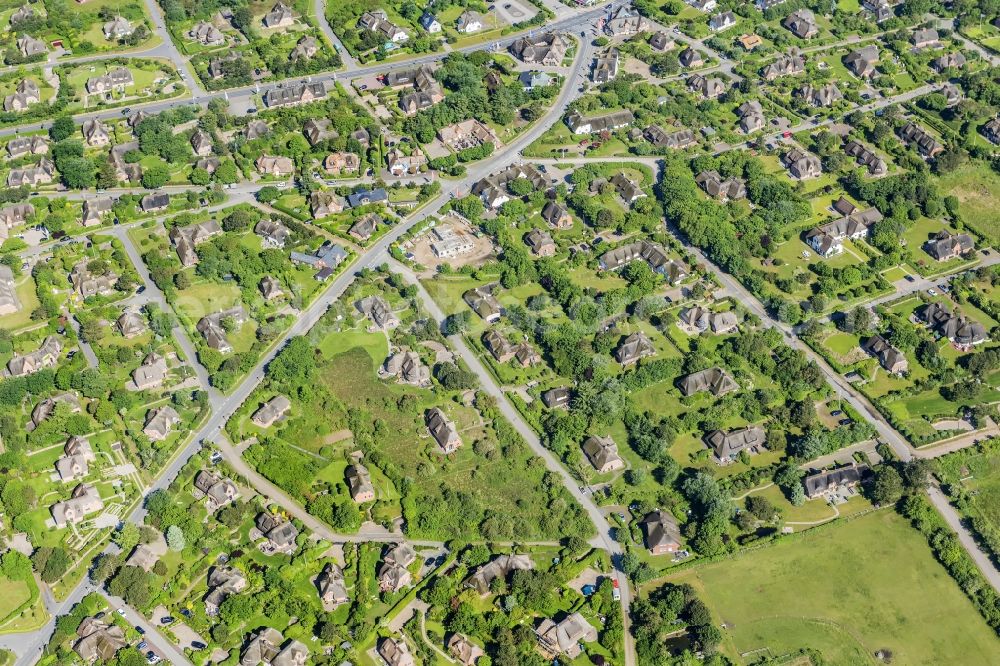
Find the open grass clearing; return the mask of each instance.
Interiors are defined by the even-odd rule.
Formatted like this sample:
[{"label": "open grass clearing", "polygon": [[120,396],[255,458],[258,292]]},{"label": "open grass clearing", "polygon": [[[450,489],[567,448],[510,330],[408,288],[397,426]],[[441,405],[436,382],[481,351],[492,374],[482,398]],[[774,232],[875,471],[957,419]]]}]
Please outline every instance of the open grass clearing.
[{"label": "open grass clearing", "polygon": [[693,585],[718,621],[727,623],[723,647],[734,660],[742,653],[760,649],[778,656],[806,646],[821,651],[826,664],[873,664],[872,654],[879,649],[891,649],[896,664],[991,663],[1000,648],[1000,641],[932,555],[922,536],[892,511],[881,511],[811,532],[799,538],[783,540],[771,547],[684,571],[668,580]]}]

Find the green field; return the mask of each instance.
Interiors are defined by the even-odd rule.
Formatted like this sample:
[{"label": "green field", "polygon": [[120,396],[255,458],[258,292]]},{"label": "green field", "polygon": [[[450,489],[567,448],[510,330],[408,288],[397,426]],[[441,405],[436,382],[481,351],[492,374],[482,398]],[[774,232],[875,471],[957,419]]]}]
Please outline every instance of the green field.
[{"label": "green field", "polygon": [[821,651],[825,664],[876,664],[873,653],[883,648],[892,651],[894,664],[922,664],[993,663],[1000,652],[1000,642],[931,553],[924,539],[894,512],[882,511],[811,532],[801,538],[784,540],[769,548],[688,570],[669,579],[672,583],[690,583],[713,612],[716,623],[725,623],[723,649],[732,660],[741,654],[758,649],[757,657],[783,655],[805,647]]},{"label": "green field", "polygon": [[997,221],[996,212],[996,203],[1000,198],[1000,175],[991,170],[987,165],[970,162],[940,178],[943,191],[958,198],[960,202],[959,210],[962,220],[980,234],[986,237],[989,243],[994,245],[1000,242],[1000,225]]}]

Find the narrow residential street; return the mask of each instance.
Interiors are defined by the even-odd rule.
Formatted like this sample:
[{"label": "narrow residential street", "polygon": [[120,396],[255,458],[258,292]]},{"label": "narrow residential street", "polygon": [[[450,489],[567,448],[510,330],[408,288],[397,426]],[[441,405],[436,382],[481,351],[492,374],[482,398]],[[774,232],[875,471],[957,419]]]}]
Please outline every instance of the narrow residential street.
[{"label": "narrow residential street", "polygon": [[[584,493],[578,483],[569,472],[542,443],[535,432],[508,399],[493,377],[466,343],[461,334],[448,337],[449,343],[471,370],[478,376],[484,391],[493,397],[504,416],[515,428],[535,454],[545,462],[547,468],[559,475],[565,488],[586,511],[597,532],[596,537],[590,541],[593,546],[607,550],[616,564],[623,552],[619,543],[612,537],[610,525],[590,495]],[[631,634],[629,609],[631,602],[631,589],[629,580],[621,570],[616,567],[614,575],[619,585],[624,626],[625,654],[626,666],[635,666],[634,640]],[[394,260],[389,260],[390,265],[394,271],[401,273],[407,281],[417,287],[419,300],[426,311],[439,323],[444,321],[445,314],[431,297],[417,277],[408,267]]]}]

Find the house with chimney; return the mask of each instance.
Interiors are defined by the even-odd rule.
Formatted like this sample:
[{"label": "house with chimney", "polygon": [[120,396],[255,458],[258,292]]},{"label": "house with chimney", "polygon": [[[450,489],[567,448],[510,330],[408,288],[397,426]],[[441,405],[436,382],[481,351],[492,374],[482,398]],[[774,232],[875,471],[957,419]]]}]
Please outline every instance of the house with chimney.
[{"label": "house with chimney", "polygon": [[41,345],[36,351],[25,354],[15,354],[7,363],[7,375],[13,377],[25,376],[56,365],[60,357],[62,345],[58,337],[50,335],[46,337]]},{"label": "house with chimney", "polygon": [[325,612],[331,612],[341,605],[345,604],[350,600],[346,586],[343,572],[339,566],[328,562],[324,566],[315,581],[318,593]]},{"label": "house with chimney", "polygon": [[862,211],[856,210],[841,218],[814,228],[805,234],[805,240],[814,251],[822,257],[829,258],[843,251],[843,241],[863,239],[868,236],[871,226],[882,219],[882,213],[875,207]]},{"label": "house with chimney", "polygon": [[829,107],[839,101],[843,100],[843,95],[835,83],[831,82],[820,86],[815,86],[811,84],[804,85],[795,91],[795,95],[804,100],[813,107],[824,108]]},{"label": "house with chimney", "polygon": [[347,259],[348,254],[341,246],[326,240],[314,253],[305,253],[294,251],[290,253],[291,262],[307,265],[318,269],[314,278],[322,282],[332,276],[338,266]]},{"label": "house with chimney", "polygon": [[114,660],[117,653],[128,645],[123,628],[117,624],[106,621],[106,616],[101,618],[94,616],[84,618],[76,630],[76,639],[73,645],[73,650],[84,663],[93,663],[99,660],[103,663],[110,663]]},{"label": "house with chimney", "polygon": [[407,568],[416,560],[416,554],[412,547],[405,543],[400,543],[390,547],[383,557],[383,563],[378,572],[377,577],[379,581],[381,592],[397,592],[412,583],[412,576]]},{"label": "house with chimney", "polygon": [[599,84],[607,83],[615,78],[618,74],[620,61],[620,54],[618,50],[613,48],[605,52],[596,56],[593,65],[591,73],[591,79],[594,83]]},{"label": "house with chimney", "polygon": [[876,72],[876,66],[880,58],[878,47],[874,44],[870,44],[849,53],[843,59],[843,63],[851,73],[860,78],[865,79],[871,78]]},{"label": "house with chimney", "polygon": [[104,504],[97,489],[92,485],[81,483],[74,488],[69,499],[55,503],[49,508],[55,526],[60,529],[70,525],[77,525],[83,522],[87,516],[104,510]]},{"label": "house with chimney", "polygon": [[226,599],[245,590],[247,586],[247,581],[243,572],[233,566],[215,566],[208,572],[207,583],[208,591],[204,599],[206,614],[211,617],[217,616],[219,608]]},{"label": "house with chimney", "polygon": [[620,457],[616,444],[610,436],[601,436],[591,435],[583,442],[582,447],[583,452],[598,474],[604,474],[624,468],[626,462]]},{"label": "house with chimney", "polygon": [[808,499],[826,498],[849,489],[855,488],[860,485],[869,472],[869,466],[853,462],[852,464],[828,470],[824,470],[807,475],[803,480],[805,494]]},{"label": "house with chimney", "polygon": [[194,41],[206,46],[220,46],[224,44],[225,40],[225,36],[220,30],[210,23],[205,21],[200,21],[194,25],[187,31],[186,36],[189,40]]},{"label": "house with chimney", "polygon": [[792,178],[799,180],[809,179],[819,177],[822,173],[822,169],[821,162],[819,158],[798,148],[793,148],[782,156],[782,161]]},{"label": "house with chimney", "polygon": [[803,56],[796,54],[784,54],[764,67],[761,71],[762,77],[767,81],[773,81],[778,78],[785,76],[790,76],[802,74],[806,72],[805,59]]},{"label": "house with chimney", "polygon": [[351,496],[354,501],[359,504],[374,501],[376,496],[369,472],[363,465],[357,463],[347,467],[345,471],[345,479]]},{"label": "house with chimney", "polygon": [[599,269],[604,270],[619,270],[633,261],[645,261],[653,271],[665,277],[669,284],[675,284],[687,276],[686,269],[679,263],[669,258],[663,247],[651,241],[641,240],[614,248],[603,254],[598,261]]},{"label": "house with chimney", "polygon": [[635,118],[631,110],[626,109],[607,114],[591,117],[584,117],[578,112],[572,112],[566,116],[566,124],[574,134],[593,134],[605,132],[612,132],[630,126],[635,122]]},{"label": "house with chimney", "polygon": [[862,345],[862,349],[870,355],[876,358],[881,366],[889,373],[897,375],[906,373],[908,370],[908,362],[905,356],[901,351],[894,347],[881,335],[873,335]]},{"label": "house with chimney", "polygon": [[388,666],[416,666],[416,662],[407,643],[401,638],[394,639],[394,638],[385,637],[380,639],[377,650],[379,655]]},{"label": "house with chimney", "polygon": [[898,134],[901,140],[905,142],[909,147],[916,149],[920,156],[926,159],[934,158],[939,154],[944,151],[944,146],[939,142],[926,130],[913,122],[908,122],[898,130]]},{"label": "house with chimney", "polygon": [[551,227],[555,229],[570,229],[573,225],[573,221],[566,207],[562,204],[554,200],[549,199],[544,205],[541,214],[544,221]]},{"label": "house with chimney", "polygon": [[741,104],[735,111],[739,119],[738,123],[741,131],[745,134],[751,134],[765,128],[766,124],[766,119],[764,113],[763,108],[758,100],[750,100]]},{"label": "house with chimney", "polygon": [[919,321],[925,324],[937,334],[946,339],[957,347],[966,351],[989,340],[988,332],[982,324],[975,320],[952,312],[947,306],[937,302],[931,302],[919,310],[915,317]]},{"label": "house with chimney", "polygon": [[71,436],[64,445],[64,455],[55,461],[56,472],[60,480],[65,483],[85,478],[89,473],[89,464],[97,460],[89,440],[85,437]]},{"label": "house with chimney", "polygon": [[357,301],[355,305],[358,311],[371,322],[369,330],[374,331],[388,331],[398,327],[400,325],[400,321],[386,301],[378,295],[371,295]]},{"label": "house with chimney", "polygon": [[96,118],[85,120],[81,127],[83,137],[88,146],[95,147],[107,146],[110,142],[110,137],[106,128],[100,120]]},{"label": "house with chimney", "polygon": [[526,554],[504,554],[495,557],[487,563],[482,565],[462,583],[464,587],[475,590],[480,596],[487,596],[491,591],[495,580],[506,581],[514,571],[523,570],[532,570],[536,567],[530,556]]},{"label": "house with chimney", "polygon": [[430,386],[430,369],[422,363],[419,354],[411,350],[407,351],[399,351],[389,356],[384,363],[382,371],[382,376],[395,378],[401,383],[416,386]]},{"label": "house with chimney", "polygon": [[168,375],[169,367],[164,357],[154,352],[149,352],[141,363],[133,372],[131,382],[125,385],[128,390],[139,391],[148,390],[162,387]]},{"label": "house with chimney", "polygon": [[725,179],[715,170],[707,170],[700,173],[695,179],[696,183],[711,197],[722,201],[740,200],[746,198],[746,188],[744,180],[736,177]]},{"label": "house with chimney", "polygon": [[290,26],[294,24],[295,20],[294,15],[290,7],[286,5],[283,1],[279,0],[262,19],[262,23],[265,28],[271,29]]},{"label": "house with chimney", "polygon": [[960,257],[975,250],[975,242],[971,236],[965,233],[953,234],[943,229],[924,244],[924,250],[934,259],[940,262],[947,261]]},{"label": "house with chimney", "polygon": [[323,82],[318,82],[283,84],[279,87],[272,87],[263,95],[264,103],[269,108],[295,106],[308,103],[325,98],[327,93]]},{"label": "house with chimney", "polygon": [[809,8],[800,8],[788,15],[783,22],[783,26],[799,39],[809,39],[819,34],[819,28],[814,14]]},{"label": "house with chimney", "polygon": [[242,326],[248,319],[246,312],[241,304],[232,308],[216,312],[205,316],[196,325],[196,330],[201,333],[207,346],[223,354],[231,353],[233,349],[228,340],[225,328],[223,324],[224,320],[231,322],[237,328]]},{"label": "house with chimney", "polygon": [[262,546],[262,551],[266,554],[292,554],[296,549],[296,539],[298,535],[298,531],[291,521],[269,512],[262,512],[255,518],[255,530],[267,540]]},{"label": "house with chimney", "polygon": [[161,441],[167,438],[173,431],[175,426],[181,424],[181,419],[178,413],[170,405],[165,405],[160,407],[154,408],[147,412],[143,429],[143,433],[153,442]]},{"label": "house with chimney", "polygon": [[635,332],[626,337],[621,343],[614,353],[615,360],[623,367],[635,364],[640,360],[649,356],[655,355],[656,351],[652,341],[642,332]]},{"label": "house with chimney", "polygon": [[232,502],[240,495],[235,484],[227,478],[223,478],[208,470],[200,470],[194,479],[195,499],[204,498],[206,509],[211,513]]},{"label": "house with chimney", "polygon": [[645,18],[638,13],[630,4],[622,4],[614,8],[604,24],[603,30],[608,36],[615,37],[627,37],[647,30],[649,25]]},{"label": "house with chimney", "polygon": [[691,396],[703,392],[709,392],[714,396],[718,397],[739,389],[739,385],[725,369],[714,367],[683,376],[678,382],[678,387],[684,396]]},{"label": "house with chimney", "polygon": [[845,144],[844,149],[845,154],[854,158],[858,165],[866,168],[870,176],[878,177],[888,173],[888,166],[885,160],[874,151],[858,141],[854,140],[850,140]]},{"label": "house with chimney", "polygon": [[255,168],[260,174],[274,177],[283,178],[290,176],[294,173],[294,163],[290,158],[282,156],[277,156],[261,155],[255,162]]},{"label": "house with chimney", "polygon": [[725,334],[737,330],[738,322],[736,315],[733,311],[714,312],[700,305],[694,305],[681,311],[679,318],[682,327],[690,332],[699,333],[710,331],[719,335]]},{"label": "house with chimney", "polygon": [[715,430],[706,435],[704,440],[713,453],[716,464],[723,465],[731,463],[744,451],[751,455],[760,453],[766,444],[766,433],[764,429],[758,426],[747,426],[727,431]]},{"label": "house with chimney", "polygon": [[359,19],[357,25],[358,29],[370,31],[386,41],[386,43],[396,45],[404,43],[409,39],[408,33],[404,30],[388,20],[387,14],[384,10],[376,9],[364,13]]},{"label": "house with chimney", "polygon": [[681,535],[676,520],[673,515],[665,511],[658,509],[647,514],[643,519],[640,524],[645,536],[646,546],[651,555],[661,555],[678,552],[681,546]]},{"label": "house with chimney", "polygon": [[48,154],[49,148],[48,142],[45,137],[37,135],[31,136],[21,136],[10,140],[6,145],[6,149],[10,158],[14,159],[28,155],[43,155]]},{"label": "house with chimney", "polygon": [[435,440],[444,454],[451,454],[462,446],[462,441],[455,425],[440,408],[430,408],[425,413],[425,424],[431,437]]},{"label": "house with chimney", "polygon": [[562,62],[566,55],[569,45],[563,36],[553,32],[549,32],[519,38],[512,42],[509,48],[510,53],[516,58],[527,64],[549,66],[561,66]]},{"label": "house with chimney", "polygon": [[276,395],[263,404],[252,416],[251,420],[257,427],[264,428],[269,428],[284,417],[291,410],[291,403],[288,397],[281,395]]},{"label": "house with chimney", "polygon": [[491,285],[484,285],[466,291],[463,295],[463,299],[471,309],[485,321],[490,324],[497,322],[501,318],[502,312],[502,307],[493,292],[495,286]]},{"label": "house with chimney", "polygon": [[540,650],[549,658],[554,660],[564,656],[568,660],[574,660],[582,654],[581,644],[597,641],[598,636],[597,631],[578,611],[568,615],[558,623],[546,617],[535,630]]},{"label": "house with chimney", "polygon": [[535,190],[542,190],[547,184],[547,180],[534,166],[527,164],[516,164],[508,167],[504,170],[477,181],[472,188],[472,193],[480,197],[488,208],[496,209],[511,199],[508,185],[515,180],[522,179],[528,180]]},{"label": "house with chimney", "polygon": [[114,200],[108,197],[100,197],[95,199],[88,199],[84,201],[82,208],[82,215],[81,224],[85,227],[91,227],[101,225],[105,216],[109,213],[113,211],[114,204]]},{"label": "house with chimney", "polygon": [[699,93],[705,99],[714,99],[722,95],[726,90],[725,85],[721,79],[713,77],[707,78],[700,74],[694,74],[687,79],[686,83],[689,90]]}]

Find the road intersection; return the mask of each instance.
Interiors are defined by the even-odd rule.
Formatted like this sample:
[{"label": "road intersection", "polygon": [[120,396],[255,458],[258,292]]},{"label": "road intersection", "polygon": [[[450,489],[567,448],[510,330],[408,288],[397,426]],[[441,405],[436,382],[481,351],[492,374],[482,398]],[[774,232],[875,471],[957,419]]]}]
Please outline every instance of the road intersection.
[{"label": "road intersection", "polygon": [[[440,194],[392,228],[390,232],[361,253],[348,269],[334,278],[230,394],[223,394],[211,386],[207,371],[198,363],[194,347],[182,326],[177,325],[173,332],[183,353],[194,368],[201,387],[208,392],[211,414],[142,495],[168,487],[191,457],[205,446],[216,445],[234,468],[266,496],[279,501],[319,536],[334,542],[395,541],[401,536],[378,528],[365,528],[357,535],[338,535],[249,468],[224,434],[224,425],[263,381],[268,364],[292,338],[308,332],[362,271],[387,262],[416,286],[424,307],[439,323],[446,316],[407,267],[390,259],[389,250],[403,235],[440,211],[453,197],[462,195],[470,183],[522,160],[522,151],[561,118],[569,104],[582,94],[581,82],[595,51],[592,41],[582,39],[557,101],[535,124],[484,162],[471,165],[462,181],[443,181]],[[914,457],[913,449],[860,392],[796,337],[793,328],[773,318],[762,304],[734,278],[718,269],[698,248],[688,245],[687,249],[706,265],[714,267],[717,280],[767,326],[780,330],[790,346],[799,349],[817,363],[836,394],[872,422],[880,436],[903,461]],[[462,338],[455,335],[448,341],[480,379],[486,392],[495,397],[502,412],[533,450],[560,479],[586,512],[597,531],[591,545],[609,551],[616,561],[623,552],[603,514],[590,495],[583,492],[565,467],[545,447]],[[169,35],[162,14],[154,0],[144,0],[162,44],[134,55],[165,57],[178,64],[191,94],[189,99],[154,102],[140,106],[151,113],[185,104],[206,104],[214,98],[250,104],[261,91],[261,86],[251,86],[206,93]],[[17,666],[33,664],[54,629],[56,619],[96,588],[85,578],[60,603],[54,600],[46,587],[43,599],[52,619],[37,632],[0,637],[0,647],[9,647],[18,655]],[[321,32],[338,48],[345,65],[342,70],[313,76],[309,80],[332,84],[345,78],[354,78],[436,62],[444,56],[438,53],[389,64],[362,65],[347,53],[323,17],[321,0],[315,2]],[[1000,592],[1000,575],[955,517],[946,497],[932,489],[930,497],[976,560],[996,589]],[[153,281],[124,225],[110,232],[122,242],[146,289],[143,302],[155,303],[164,311],[170,310],[165,298]],[[563,11],[546,30],[588,32],[591,24],[607,12],[607,8]],[[635,666],[636,659],[627,612],[633,593],[626,576],[618,569],[615,573],[621,592],[621,605],[625,626],[625,665]],[[227,192],[226,206],[252,199],[260,185],[242,182]],[[923,86],[906,94],[868,104],[870,111],[904,101],[930,91],[932,86]],[[172,663],[190,663],[169,643],[161,649]],[[79,114],[78,118],[120,118],[119,109]],[[0,136],[49,127],[46,123],[0,130]],[[140,503],[127,516],[127,521],[141,525],[146,513]],[[553,164],[589,161],[587,157],[530,161]],[[662,161],[656,158],[636,158],[658,172]],[[528,30],[500,39],[498,47],[505,47]],[[795,132],[831,123],[803,123],[789,130]],[[26,251],[23,256],[33,256],[50,249],[48,245]],[[458,49],[465,52],[483,49],[483,44]],[[108,193],[133,193],[134,188],[120,188]],[[413,542],[419,545],[441,545],[433,542]],[[92,195],[71,193],[72,199]],[[104,552],[114,552],[117,548],[110,544]],[[749,148],[745,143],[728,149]]]}]

